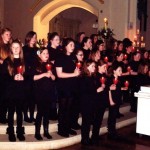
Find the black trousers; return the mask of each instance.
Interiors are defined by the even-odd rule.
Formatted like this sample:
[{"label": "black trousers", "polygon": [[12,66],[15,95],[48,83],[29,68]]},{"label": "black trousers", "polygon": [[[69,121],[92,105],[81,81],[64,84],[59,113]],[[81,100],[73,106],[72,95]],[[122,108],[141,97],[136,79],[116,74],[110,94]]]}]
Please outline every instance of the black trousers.
[{"label": "black trousers", "polygon": [[76,123],[77,125],[79,117],[80,109],[80,99],[79,95],[76,95],[73,101],[72,106],[72,112],[71,123],[71,127],[73,127]]},{"label": "black trousers", "polygon": [[98,139],[99,137],[100,128],[102,123],[104,114],[107,107],[108,106],[104,103],[99,104],[101,103],[97,103],[96,108],[95,106],[94,118],[93,123],[92,138],[94,139]]},{"label": "black trousers", "polygon": [[94,111],[95,107],[92,97],[91,100],[87,99],[82,99],[81,102],[81,109],[82,121],[81,132],[81,136],[82,140],[89,139],[89,136],[90,128],[92,124],[94,116]]},{"label": "black trousers", "polygon": [[71,121],[72,113],[71,115],[72,109],[73,97],[67,97],[65,98],[61,98],[59,99],[59,103],[58,118],[58,130],[59,132],[63,132],[68,133],[71,128]]},{"label": "black trousers", "polygon": [[117,133],[116,128],[116,123],[117,115],[119,107],[119,105],[115,104],[117,105],[111,106],[109,106],[109,110],[108,123],[108,133],[112,135]]},{"label": "black trousers", "polygon": [[14,114],[16,111],[17,119],[17,128],[22,128],[23,120],[23,100],[17,99],[18,100],[14,99],[16,100],[9,100],[8,109],[8,126],[9,128],[13,128],[14,126]]},{"label": "black trousers", "polygon": [[24,117],[28,117],[28,110],[29,112],[30,118],[33,119],[34,117],[35,103],[35,99],[33,91],[33,83],[31,82],[32,83],[27,83],[26,94],[26,100],[24,104]]},{"label": "black trousers", "polygon": [[38,100],[37,103],[37,112],[35,125],[39,127],[41,126],[42,120],[43,118],[43,124],[44,128],[46,126],[48,126],[49,122],[49,110],[50,112],[49,108],[50,102],[49,100],[44,101],[44,99],[40,99],[42,100]]}]

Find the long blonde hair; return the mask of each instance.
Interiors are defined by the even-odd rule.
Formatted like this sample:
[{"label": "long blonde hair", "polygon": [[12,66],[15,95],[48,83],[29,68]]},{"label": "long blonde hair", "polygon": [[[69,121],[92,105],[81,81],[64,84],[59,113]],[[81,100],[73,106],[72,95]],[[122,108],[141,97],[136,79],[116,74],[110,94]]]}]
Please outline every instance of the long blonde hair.
[{"label": "long blonde hair", "polygon": [[13,76],[15,74],[13,65],[14,63],[14,56],[12,52],[12,45],[15,43],[19,44],[20,48],[20,52],[19,56],[21,64],[23,68],[23,74],[25,71],[25,67],[23,55],[22,45],[18,40],[14,40],[11,44],[10,48],[11,50],[9,57],[10,61],[8,64],[8,71],[11,76]]}]

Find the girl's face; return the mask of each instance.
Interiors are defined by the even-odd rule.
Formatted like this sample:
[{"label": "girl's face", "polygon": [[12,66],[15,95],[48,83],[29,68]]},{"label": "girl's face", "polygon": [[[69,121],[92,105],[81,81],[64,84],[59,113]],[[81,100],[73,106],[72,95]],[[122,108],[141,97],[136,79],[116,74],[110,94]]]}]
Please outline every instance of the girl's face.
[{"label": "girl's face", "polygon": [[98,71],[102,73],[106,73],[107,72],[107,68],[106,64],[102,64],[104,65],[98,66]]},{"label": "girl's face", "polygon": [[70,54],[74,51],[75,45],[73,41],[69,42],[70,43],[66,46],[66,50],[68,54]]},{"label": "girl's face", "polygon": [[100,58],[101,56],[99,51],[97,51],[95,55],[95,59],[96,61],[100,60]]},{"label": "girl's face", "polygon": [[77,60],[82,62],[84,57],[84,55],[82,51],[80,51],[76,54]]},{"label": "girl's face", "polygon": [[123,68],[119,67],[115,70],[114,71],[114,75],[117,76],[117,77],[122,75],[122,69]]},{"label": "girl's face", "polygon": [[11,37],[11,32],[9,31],[7,31],[3,33],[2,36],[3,42],[6,44],[10,41]]},{"label": "girl's face", "polygon": [[90,64],[87,68],[91,74],[95,72],[96,70],[96,66],[94,62]]},{"label": "girl's face", "polygon": [[123,50],[123,43],[120,43],[118,46],[118,50],[121,51]]},{"label": "girl's face", "polygon": [[57,34],[51,41],[51,44],[56,47],[58,47],[60,44],[60,38]]},{"label": "girl's face", "polygon": [[139,61],[141,59],[141,55],[142,54],[138,53],[134,56],[134,60],[137,61]]},{"label": "girl's face", "polygon": [[80,44],[82,41],[85,36],[85,34],[81,34],[79,40]]},{"label": "girl's face", "polygon": [[33,45],[37,42],[37,35],[35,33],[34,35],[31,39],[29,43]]},{"label": "girl's face", "polygon": [[144,70],[144,74],[147,74],[148,72],[148,67],[149,66],[145,65]]},{"label": "girl's face", "polygon": [[92,47],[92,43],[91,39],[88,39],[86,43],[85,42],[85,46],[89,49],[93,48]]},{"label": "girl's face", "polygon": [[41,54],[39,56],[42,61],[43,62],[47,62],[49,58],[49,54],[47,49],[43,50]]},{"label": "girl's face", "polygon": [[119,61],[123,61],[123,54],[119,54],[121,55],[117,56],[117,60]]},{"label": "girl's face", "polygon": [[148,52],[145,52],[144,54],[144,58],[147,59],[148,59],[149,55]]},{"label": "girl's face", "polygon": [[103,42],[102,44],[100,44],[98,49],[100,50],[98,51],[103,51],[104,50],[104,46],[105,46]]},{"label": "girl's face", "polygon": [[20,47],[19,43],[12,43],[11,50],[14,56],[16,56],[20,54],[21,50],[21,45]]},{"label": "girl's face", "polygon": [[93,40],[95,44],[97,42],[98,38],[97,36],[94,36],[94,40]]}]

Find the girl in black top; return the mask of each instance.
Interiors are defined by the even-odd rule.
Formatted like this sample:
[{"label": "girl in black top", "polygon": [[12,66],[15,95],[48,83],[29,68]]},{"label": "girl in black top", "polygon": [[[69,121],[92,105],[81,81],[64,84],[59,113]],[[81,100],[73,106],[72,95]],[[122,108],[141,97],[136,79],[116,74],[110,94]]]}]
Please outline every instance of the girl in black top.
[{"label": "girl in black top", "polygon": [[33,76],[34,82],[34,93],[37,105],[37,112],[35,126],[35,137],[37,140],[41,140],[43,139],[40,134],[40,133],[41,122],[43,118],[44,136],[45,137],[49,139],[51,139],[52,138],[48,131],[49,123],[49,103],[50,105],[52,98],[53,100],[53,93],[55,92],[54,83],[55,77],[52,72],[52,64],[48,62],[49,56],[48,50],[45,48],[40,49],[42,50],[38,50],[38,55],[39,59],[37,63],[34,68],[35,68],[34,73],[33,71],[34,78]]},{"label": "girl in black top", "polygon": [[6,123],[7,121],[6,116],[7,112],[7,108],[6,101],[2,98],[2,94],[4,93],[3,85],[4,83],[2,78],[1,75],[2,69],[1,71],[2,67],[3,61],[9,56],[10,52],[11,35],[11,30],[8,28],[3,28],[2,30],[1,28],[0,41],[0,109],[1,107],[0,112],[0,123]]},{"label": "girl in black top", "polygon": [[[34,67],[34,64],[37,58],[37,52],[38,48],[36,46],[37,40],[37,36],[36,32],[32,31],[29,31],[26,36],[25,39],[25,46],[23,47],[23,51],[25,63],[27,68],[30,73],[32,72],[31,69],[33,65]],[[35,103],[33,95],[33,82],[32,80],[28,82],[28,88],[26,92],[27,98],[26,102],[24,106],[24,121],[31,123],[31,122],[35,121],[34,116]],[[30,117],[28,117],[28,109],[29,111]]]},{"label": "girl in black top", "polygon": [[89,56],[92,49],[92,42],[90,38],[88,37],[84,37],[82,41],[82,48],[84,55],[84,60],[90,59],[89,58]]},{"label": "girl in black top", "polygon": [[72,39],[68,38],[63,41],[63,45],[65,52],[65,53],[60,56],[56,59],[55,64],[57,76],[58,77],[57,82],[57,86],[59,102],[58,121],[58,134],[64,137],[68,137],[70,133],[71,134],[75,135],[77,133],[73,130],[72,130],[70,126],[71,126],[70,121],[71,117],[72,103],[74,99],[75,88],[76,78],[80,73],[80,71],[77,67],[76,69],[76,65],[72,58],[72,54],[74,50],[75,46],[74,42]]},{"label": "girl in black top", "polygon": [[81,136],[81,143],[84,145],[91,145],[91,141],[89,137],[90,127],[92,123],[96,106],[97,94],[98,93],[104,90],[104,86],[97,87],[95,74],[96,70],[96,66],[95,62],[91,60],[87,60],[84,64],[83,69],[83,73],[82,80],[80,84],[81,92],[81,111],[82,119]]},{"label": "girl in black top", "polygon": [[13,41],[11,45],[11,52],[10,56],[6,59],[5,60],[3,64],[3,70],[2,70],[4,82],[5,82],[5,94],[4,96],[6,100],[7,98],[8,108],[8,124],[7,133],[9,136],[9,141],[16,141],[16,138],[14,132],[14,114],[16,110],[17,118],[17,128],[16,133],[17,131],[17,137],[20,141],[24,141],[25,140],[24,133],[24,127],[22,126],[23,120],[22,122],[23,114],[22,116],[24,100],[25,96],[25,79],[26,77],[24,73],[25,73],[25,67],[23,59],[23,53],[21,43],[20,43],[17,41]]},{"label": "girl in black top", "polygon": [[138,77],[138,69],[141,62],[140,59],[141,61],[141,54],[139,52],[135,52],[134,54],[133,52],[133,57],[132,61],[130,61],[129,65],[131,68],[130,74],[131,74],[130,78],[131,78],[130,82],[131,92],[131,110],[132,112],[136,112],[137,110],[137,99],[138,98],[134,97],[134,92],[137,92],[137,89],[138,85],[137,87],[138,83],[138,79],[137,81]]},{"label": "girl in black top", "polygon": [[123,87],[121,86],[122,84],[120,78],[120,77],[122,73],[122,69],[120,65],[118,64],[114,64],[113,67],[113,75],[114,76],[110,77],[109,82],[110,89],[109,92],[109,100],[110,104],[109,109],[108,126],[108,138],[111,139],[115,139],[115,141],[119,137],[116,130],[116,121],[118,109],[119,105],[120,107],[122,94],[121,90],[127,90],[127,87]]},{"label": "girl in black top", "polygon": [[99,61],[98,66],[98,71],[96,75],[96,83],[97,87],[102,87],[103,90],[101,92],[97,93],[97,100],[95,102],[94,120],[93,123],[92,137],[92,143],[94,144],[98,144],[99,142],[99,135],[100,129],[102,122],[105,111],[109,104],[109,93],[108,95],[109,89],[108,84],[107,69],[107,65],[104,61],[100,60],[102,61]]},{"label": "girl in black top", "polygon": [[[81,76],[80,76],[76,79],[77,89],[76,87],[76,92],[73,103],[72,111],[73,113],[71,119],[71,128],[77,130],[81,128],[81,127],[78,123],[79,116],[80,110],[80,92],[79,85],[81,81]],[[80,48],[78,51],[77,49],[75,53],[76,59],[75,64],[76,62],[76,67],[81,70],[82,70],[83,65],[84,61],[83,58],[84,60],[84,55],[82,50]]]},{"label": "girl in black top", "polygon": [[50,60],[53,64],[54,62],[55,61],[58,56],[59,58],[59,56],[61,52],[62,51],[58,48],[60,45],[60,38],[57,32],[52,32],[54,33],[49,34],[49,39],[48,37],[49,43],[49,47],[48,47],[50,58]]}]

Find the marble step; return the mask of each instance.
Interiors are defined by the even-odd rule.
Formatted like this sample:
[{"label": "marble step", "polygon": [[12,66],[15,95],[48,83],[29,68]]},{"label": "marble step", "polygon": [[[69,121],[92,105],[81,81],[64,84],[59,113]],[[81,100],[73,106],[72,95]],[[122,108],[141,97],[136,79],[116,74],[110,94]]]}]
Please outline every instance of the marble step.
[{"label": "marble step", "polygon": [[[35,130],[35,128],[34,123],[28,123],[24,122],[23,124],[25,127],[25,133],[28,134],[34,134]],[[57,126],[58,122],[56,121],[51,121],[50,119],[49,128],[50,133],[52,133],[57,131]],[[120,111],[120,112],[124,114],[125,113],[129,112],[130,108],[129,104],[125,104],[121,106]],[[0,124],[0,134],[6,134],[6,132],[7,124]],[[108,118],[108,110],[106,110],[104,115],[104,119]],[[82,119],[80,116],[78,121],[80,125],[82,121]],[[41,133],[43,133],[43,126],[41,126]],[[14,123],[16,124],[16,122]],[[16,125],[14,126],[16,127]],[[16,130],[16,128],[14,129]]]},{"label": "marble step", "polygon": [[[54,149],[58,149],[70,146],[78,143],[81,141],[81,137],[80,130],[78,130],[78,134],[75,136],[71,136],[68,138],[63,138],[56,133],[56,132],[51,133],[51,134],[53,138],[52,140],[48,140],[44,138],[44,140],[42,141],[38,141],[35,139],[33,134],[24,135],[26,136],[26,141],[24,142],[18,142],[20,141],[14,142],[9,142],[8,140],[8,136],[3,134],[0,134],[0,150],[36,150],[43,150]],[[117,120],[116,128],[118,129],[127,126],[136,122],[136,114],[131,112],[127,112],[129,113],[125,113],[125,116]],[[107,119],[106,117],[103,121],[102,128],[101,126],[100,133],[101,135],[107,133]]]}]

